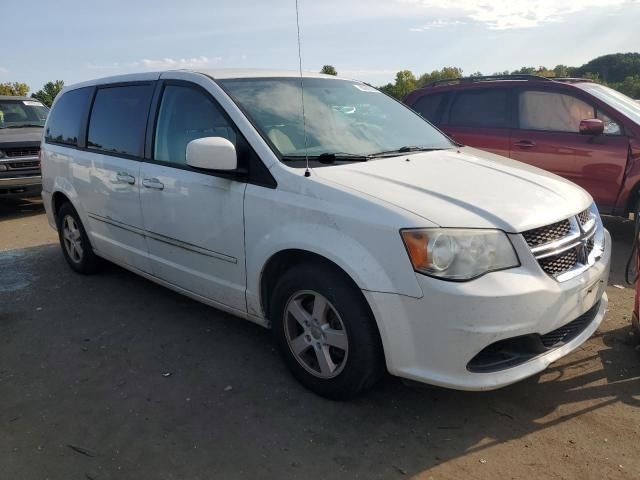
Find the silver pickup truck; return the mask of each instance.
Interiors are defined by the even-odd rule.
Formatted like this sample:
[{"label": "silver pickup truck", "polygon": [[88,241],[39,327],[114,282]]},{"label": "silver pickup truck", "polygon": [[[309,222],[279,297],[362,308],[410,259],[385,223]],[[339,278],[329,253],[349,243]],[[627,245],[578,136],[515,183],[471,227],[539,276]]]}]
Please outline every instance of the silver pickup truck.
[{"label": "silver pickup truck", "polygon": [[0,198],[11,196],[41,196],[40,144],[42,138],[44,125],[49,109],[38,100],[26,97],[0,96]]}]

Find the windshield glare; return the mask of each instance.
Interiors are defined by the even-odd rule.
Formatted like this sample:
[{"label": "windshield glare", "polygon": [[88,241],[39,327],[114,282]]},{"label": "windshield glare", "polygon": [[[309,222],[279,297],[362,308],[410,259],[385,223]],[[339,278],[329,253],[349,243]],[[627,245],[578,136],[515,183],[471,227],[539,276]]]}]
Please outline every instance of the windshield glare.
[{"label": "windshield glare", "polygon": [[301,101],[300,78],[251,78],[245,79],[217,80],[221,85],[283,157],[303,157],[323,154],[368,155],[385,151],[393,151],[405,146],[439,149],[450,148],[454,145],[442,134],[423,119],[406,107],[366,84],[338,79],[304,78],[304,104],[306,127],[306,152],[305,147],[305,130],[303,124]]},{"label": "windshield glare", "polygon": [[630,118],[631,120],[640,125],[640,103],[617,91],[599,84],[586,82],[575,84],[580,88],[590,93],[616,110]]},{"label": "windshield glare", "polygon": [[36,100],[26,100],[13,99],[11,100],[0,100],[0,128],[15,128],[32,125],[42,127],[44,126],[49,109],[40,102]]}]

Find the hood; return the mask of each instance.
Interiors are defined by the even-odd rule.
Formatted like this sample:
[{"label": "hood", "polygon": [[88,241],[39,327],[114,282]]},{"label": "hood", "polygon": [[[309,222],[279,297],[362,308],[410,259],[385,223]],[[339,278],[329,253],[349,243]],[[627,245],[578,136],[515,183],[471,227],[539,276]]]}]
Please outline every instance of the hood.
[{"label": "hood", "polygon": [[443,150],[314,169],[314,174],[337,184],[375,197],[420,216],[442,227],[475,228],[495,228],[514,233],[549,224],[576,214],[585,209],[593,202],[590,195],[578,186],[553,174],[510,159],[468,147],[458,149]]},{"label": "hood", "polygon": [[43,127],[29,127],[25,128],[0,128],[0,147],[9,145],[6,144],[35,144],[40,143],[43,137]]}]

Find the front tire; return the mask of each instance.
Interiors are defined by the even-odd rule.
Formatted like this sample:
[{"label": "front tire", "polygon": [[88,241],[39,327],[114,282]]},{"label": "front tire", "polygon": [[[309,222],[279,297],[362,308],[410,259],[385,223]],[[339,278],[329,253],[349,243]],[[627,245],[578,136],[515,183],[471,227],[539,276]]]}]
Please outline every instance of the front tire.
[{"label": "front tire", "polygon": [[367,304],[360,291],[344,273],[331,266],[320,263],[295,266],[284,274],[275,287],[271,301],[270,316],[274,338],[285,361],[295,377],[307,388],[324,397],[335,400],[343,400],[351,398],[373,385],[384,373],[384,360],[378,331]]},{"label": "front tire", "polygon": [[69,202],[65,202],[60,208],[57,215],[59,241],[65,258],[70,267],[75,271],[82,274],[90,274],[97,270],[99,259],[94,253],[85,230],[75,209]]}]

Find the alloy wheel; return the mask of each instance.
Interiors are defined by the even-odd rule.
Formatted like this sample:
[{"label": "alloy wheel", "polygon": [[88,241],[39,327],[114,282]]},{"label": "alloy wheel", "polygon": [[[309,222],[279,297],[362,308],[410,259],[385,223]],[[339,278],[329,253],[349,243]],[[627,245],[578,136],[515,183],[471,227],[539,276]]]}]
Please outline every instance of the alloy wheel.
[{"label": "alloy wheel", "polygon": [[287,343],[292,353],[303,368],[315,376],[326,379],[335,377],[340,374],[346,365],[349,349],[348,335],[344,324],[337,310],[329,300],[317,292],[307,290],[294,293],[287,302],[284,314],[284,327]]},{"label": "alloy wheel", "polygon": [[62,224],[63,229],[62,232],[64,245],[70,259],[75,263],[81,263],[83,256],[83,250],[80,230],[74,218],[70,215],[65,215]]}]

